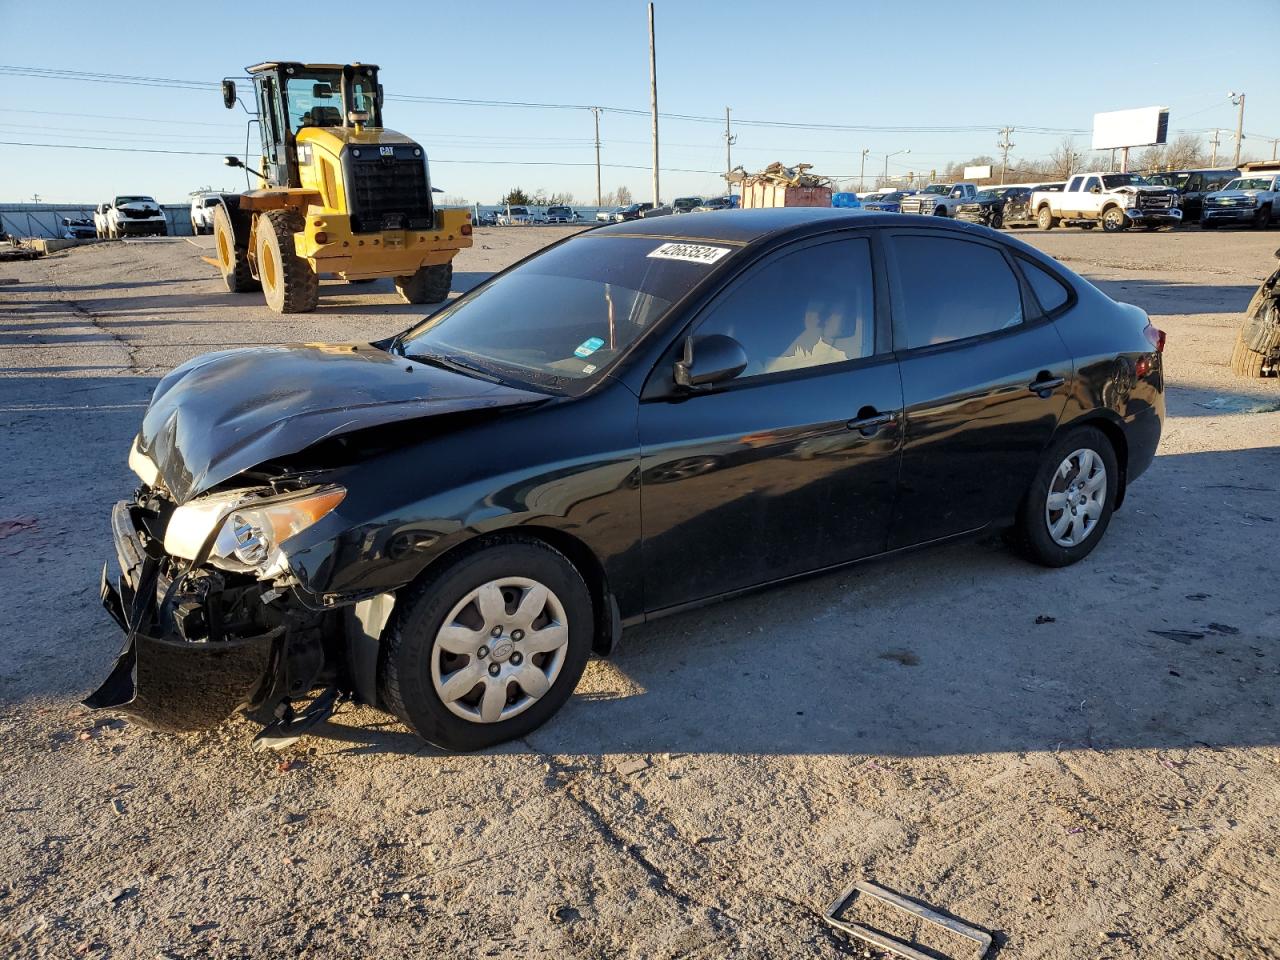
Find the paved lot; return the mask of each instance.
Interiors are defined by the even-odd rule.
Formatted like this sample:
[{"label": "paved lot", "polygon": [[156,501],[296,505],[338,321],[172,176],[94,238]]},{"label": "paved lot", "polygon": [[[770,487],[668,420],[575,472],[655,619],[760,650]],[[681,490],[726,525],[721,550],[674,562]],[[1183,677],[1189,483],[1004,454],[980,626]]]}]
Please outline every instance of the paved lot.
[{"label": "paved lot", "polygon": [[[423,309],[397,303],[390,285],[324,285],[316,314],[280,318],[253,296],[228,296],[190,243],[104,244],[0,269],[22,283],[0,288],[0,740],[0,940],[19,956],[152,956],[832,957],[855,952],[817,914],[852,877],[867,876],[998,932],[1003,957],[1265,957],[1280,953],[1280,595],[1280,383],[1235,380],[1226,365],[1241,309],[1272,265],[1280,233],[1020,233],[1112,293],[1143,306],[1168,333],[1169,419],[1161,453],[1088,561],[1064,571],[1029,567],[992,539],[864,566],[634,629],[615,660],[592,662],[577,694],[558,718],[528,739],[482,755],[440,756],[376,710],[345,708],[327,729],[282,756],[249,753],[246,721],[200,735],[162,736],[83,710],[76,702],[103,676],[120,640],[97,604],[96,576],[108,552],[108,506],[133,487],[124,456],[156,377],[188,356],[231,344],[376,338],[400,329]],[[462,286],[561,234],[559,229],[483,230],[457,263]]]}]

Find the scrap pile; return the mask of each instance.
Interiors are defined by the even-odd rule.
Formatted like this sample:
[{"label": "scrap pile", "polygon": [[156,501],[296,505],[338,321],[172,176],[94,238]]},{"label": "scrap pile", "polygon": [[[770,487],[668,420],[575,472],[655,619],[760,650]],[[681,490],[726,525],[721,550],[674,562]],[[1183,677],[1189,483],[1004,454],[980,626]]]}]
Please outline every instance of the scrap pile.
[{"label": "scrap pile", "polygon": [[801,163],[789,168],[778,162],[773,162],[757,174],[748,174],[742,167],[738,167],[726,174],[726,180],[740,185],[743,208],[794,206],[831,206],[832,185],[829,178],[811,174],[812,165]]}]

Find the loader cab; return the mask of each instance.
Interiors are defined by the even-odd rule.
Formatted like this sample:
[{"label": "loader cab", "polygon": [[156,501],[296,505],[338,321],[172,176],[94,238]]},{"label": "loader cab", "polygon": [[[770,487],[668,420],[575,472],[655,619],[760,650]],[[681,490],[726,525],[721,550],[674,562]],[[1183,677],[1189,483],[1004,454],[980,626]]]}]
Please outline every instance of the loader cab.
[{"label": "loader cab", "polygon": [[[254,104],[262,148],[262,170],[266,187],[301,187],[298,165],[297,133],[306,127],[382,128],[382,97],[376,64],[305,64],[294,62],[266,62],[246,68],[254,87]],[[232,109],[237,101],[236,81],[228,79],[222,83],[224,104]]]}]

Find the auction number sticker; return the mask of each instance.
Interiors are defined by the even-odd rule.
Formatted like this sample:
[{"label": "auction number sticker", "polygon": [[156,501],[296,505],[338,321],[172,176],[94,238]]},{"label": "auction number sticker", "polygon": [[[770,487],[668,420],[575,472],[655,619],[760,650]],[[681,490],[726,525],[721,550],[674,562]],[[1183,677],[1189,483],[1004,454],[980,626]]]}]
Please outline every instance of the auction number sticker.
[{"label": "auction number sticker", "polygon": [[708,264],[713,264],[731,252],[730,248],[690,243],[669,242],[661,245],[647,255],[650,258],[669,259]]}]

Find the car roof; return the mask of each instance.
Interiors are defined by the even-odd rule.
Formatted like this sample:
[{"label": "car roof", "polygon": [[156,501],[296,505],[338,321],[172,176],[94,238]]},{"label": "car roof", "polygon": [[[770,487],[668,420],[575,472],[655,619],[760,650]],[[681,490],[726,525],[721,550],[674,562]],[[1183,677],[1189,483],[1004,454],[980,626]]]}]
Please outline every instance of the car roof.
[{"label": "car roof", "polygon": [[[601,227],[589,232],[594,235],[623,235],[712,240],[741,243],[749,243],[765,237],[782,233],[800,233],[843,226],[910,225],[914,222],[898,215],[877,213],[847,208],[788,207],[744,210],[715,210],[702,213],[695,217],[667,217],[641,220]],[[947,218],[922,218],[928,226],[954,226]]]}]

